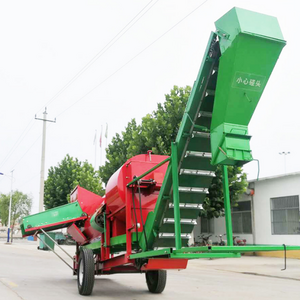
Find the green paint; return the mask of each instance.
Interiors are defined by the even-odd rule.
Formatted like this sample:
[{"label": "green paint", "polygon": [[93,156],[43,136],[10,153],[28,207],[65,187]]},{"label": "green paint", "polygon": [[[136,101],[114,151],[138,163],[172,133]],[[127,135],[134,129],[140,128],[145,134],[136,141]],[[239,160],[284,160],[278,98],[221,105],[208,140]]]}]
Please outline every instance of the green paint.
[{"label": "green paint", "polygon": [[[124,235],[115,236],[117,237],[112,237],[110,240],[110,246],[113,247],[122,245],[126,245],[126,234],[122,234]],[[137,241],[136,237],[136,233],[134,232],[131,233],[132,237],[132,242],[136,242]],[[141,236],[141,232],[138,233],[138,237],[140,240]]]},{"label": "green paint", "polygon": [[[250,148],[250,142],[251,136],[248,135],[248,130],[247,126],[235,124],[223,123],[212,131],[212,144],[212,149],[215,149],[215,154],[212,158],[211,164],[215,165],[219,164],[228,165],[235,165],[239,166],[244,164],[252,160],[252,156]],[[213,143],[219,142],[220,143],[217,145]]]},{"label": "green paint", "polygon": [[210,251],[210,248],[212,247],[206,246],[200,246],[198,247],[185,247],[178,250],[174,250],[173,253],[173,254],[184,253],[202,252],[206,252]]},{"label": "green paint", "polygon": [[[260,92],[264,89],[266,82],[266,78],[267,77],[254,74],[246,73],[237,71],[234,76],[233,78],[232,87],[234,88],[238,88],[240,89],[253,91]],[[251,101],[250,97],[247,101]]]},{"label": "green paint", "polygon": [[[282,245],[258,245],[236,246],[216,246],[211,246],[189,247],[182,248],[179,250],[175,250],[174,249],[173,254],[185,254],[198,252],[209,253],[236,253],[257,252],[282,251],[284,251],[284,246]],[[300,246],[286,246],[286,250],[288,251],[295,250],[300,250]]]},{"label": "green paint", "polygon": [[170,248],[167,248],[163,249],[155,250],[151,251],[147,251],[130,255],[130,259],[146,258],[149,257],[163,256],[170,255],[172,249]]},{"label": "green paint", "polygon": [[[210,102],[207,102],[206,94],[207,86],[217,59],[210,56],[211,48],[215,44],[216,34],[211,33],[197,77],[190,95],[176,139],[177,151],[177,171],[179,161],[184,158],[185,150],[210,152],[210,143],[209,139],[204,140],[194,139],[188,139],[187,136],[191,136],[193,130],[209,130],[210,122],[206,124],[198,123],[197,119],[199,110],[203,110],[208,112],[212,112],[212,106]],[[159,238],[159,232],[163,232],[162,227],[163,218],[167,215],[175,215],[175,210],[168,207],[170,202],[172,203],[172,198],[170,201],[170,195],[174,184],[172,180],[172,166],[169,164],[157,201],[155,208],[153,213],[149,213],[145,225],[145,230],[150,248],[157,247],[175,246],[175,239],[167,238]],[[181,168],[189,168],[203,170],[215,170],[215,167],[210,165],[209,159],[195,159],[195,162],[189,158],[183,160]],[[180,203],[202,203],[206,195],[202,194],[180,193],[179,198]],[[184,181],[188,184],[193,180],[179,175],[179,185],[185,184]],[[142,249],[146,250],[144,237],[142,236],[140,242]],[[186,246],[187,240],[181,239],[181,244]],[[172,228],[172,233],[176,232],[173,224],[167,228]],[[180,216],[184,214],[184,210],[180,208]],[[189,234],[192,230],[194,226],[189,226]],[[212,178],[202,180],[210,182]],[[181,226],[181,232],[184,226]]]},{"label": "green paint", "polygon": [[[279,251],[284,251],[284,246],[282,245],[266,245],[262,246],[258,245],[255,245],[251,246],[212,246],[210,252],[215,253],[219,253],[228,252],[237,253],[256,252],[260,252]],[[295,250],[300,250],[300,246],[286,246],[286,250],[288,251]]]},{"label": "green paint", "polygon": [[[76,219],[85,216],[80,206],[77,201],[72,203],[71,203],[51,209],[35,214],[24,217],[21,227],[23,236],[26,235],[31,235],[35,233],[35,230],[31,231],[25,231],[25,229],[34,228],[36,227],[49,226],[49,227],[44,228],[45,231],[48,231],[57,229],[67,227]],[[64,224],[60,224],[51,226],[48,225],[62,222],[66,222]]]},{"label": "green paint", "polygon": [[[236,165],[242,165],[252,160],[249,142],[250,139],[245,132],[266,85],[269,79],[278,58],[282,50],[286,43],[283,38],[276,18],[237,8],[234,8],[215,23],[220,40],[219,42],[222,55],[219,60],[219,66],[217,84],[215,96],[211,129],[211,135],[212,157],[213,164]],[[226,128],[227,124],[236,131],[233,136],[229,136],[230,132]],[[239,126],[245,126],[244,132],[239,133],[235,130]]]},{"label": "green paint", "polygon": [[98,225],[98,223],[96,223],[95,219],[99,212],[95,212],[91,218],[90,221],[90,223],[92,227],[93,228],[98,231],[102,233],[104,232],[104,228]]},{"label": "green paint", "polygon": [[101,245],[101,241],[96,241],[98,242],[94,242],[83,246],[81,247],[89,249],[94,250],[99,250],[100,252]]},{"label": "green paint", "polygon": [[258,37],[267,38],[271,40],[280,42],[284,39],[276,17],[271,16],[235,7],[228,12],[218,20],[215,23],[216,28],[221,41],[220,47],[222,55],[226,49],[231,46],[232,41],[241,33],[257,36]]},{"label": "green paint", "polygon": [[229,190],[228,175],[227,166],[222,165],[223,179],[223,190],[224,200],[225,220],[226,225],[227,245],[229,246],[233,246],[233,242],[232,223],[231,214],[230,195]]},{"label": "green paint", "polygon": [[192,259],[209,258],[237,258],[241,257],[241,254],[239,253],[181,253],[177,254],[171,254],[170,258],[185,259]]},{"label": "green paint", "polygon": [[180,219],[179,198],[179,194],[178,187],[179,189],[178,180],[178,162],[177,151],[177,147],[176,143],[172,143],[171,147],[172,155],[171,163],[172,165],[172,171],[173,191],[173,196],[174,212],[175,232],[175,243],[176,249],[180,249],[182,247],[181,240],[181,228]]}]

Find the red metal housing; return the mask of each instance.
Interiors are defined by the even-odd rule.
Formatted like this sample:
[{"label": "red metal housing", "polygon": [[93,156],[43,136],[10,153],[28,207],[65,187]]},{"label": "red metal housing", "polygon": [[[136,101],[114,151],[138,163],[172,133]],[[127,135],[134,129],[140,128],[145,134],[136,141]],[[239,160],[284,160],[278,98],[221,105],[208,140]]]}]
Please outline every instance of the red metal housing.
[{"label": "red metal housing", "polygon": [[[125,208],[126,198],[126,185],[133,180],[135,176],[139,176],[167,158],[167,156],[157,155],[152,155],[149,153],[135,156],[130,159],[118,170],[114,173],[107,183],[106,192],[106,203],[112,222],[112,237],[127,233],[126,232],[126,212]],[[145,221],[149,212],[154,210],[154,209],[158,196],[167,168],[167,163],[146,175],[140,183],[140,193],[137,185],[133,187],[134,191],[134,205],[132,200],[132,204],[131,213],[132,223],[135,223],[135,213],[138,218],[136,222],[140,224],[139,229],[140,232],[142,229],[142,224],[141,219],[139,197],[141,198],[143,220]],[[134,207],[135,205],[135,212],[134,211]]]},{"label": "red metal housing", "polygon": [[[99,207],[105,203],[105,197],[102,197],[91,192],[79,186],[77,186],[72,192],[70,198],[70,202],[73,202],[78,201],[79,204],[82,210],[86,215],[87,213],[87,219],[84,224],[84,229],[82,232],[84,236],[86,236],[89,241],[100,236],[100,232],[92,228],[90,224],[90,220],[92,216],[96,211]],[[76,242],[82,243],[82,238],[81,238]],[[74,236],[72,235],[75,240],[76,240]]]}]

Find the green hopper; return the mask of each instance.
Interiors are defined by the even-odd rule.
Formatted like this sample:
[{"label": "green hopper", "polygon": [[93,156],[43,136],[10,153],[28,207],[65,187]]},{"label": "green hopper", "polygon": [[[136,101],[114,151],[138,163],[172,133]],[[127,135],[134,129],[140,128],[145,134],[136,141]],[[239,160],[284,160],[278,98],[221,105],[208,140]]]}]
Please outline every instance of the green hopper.
[{"label": "green hopper", "polygon": [[277,19],[274,17],[238,8],[233,8],[215,23],[219,40],[221,55],[219,62],[219,69],[215,96],[211,129],[212,164],[235,165],[241,165],[252,160],[252,157],[249,143],[251,136],[248,135],[248,125],[272,72],[278,58],[282,50],[286,43],[283,38]]}]

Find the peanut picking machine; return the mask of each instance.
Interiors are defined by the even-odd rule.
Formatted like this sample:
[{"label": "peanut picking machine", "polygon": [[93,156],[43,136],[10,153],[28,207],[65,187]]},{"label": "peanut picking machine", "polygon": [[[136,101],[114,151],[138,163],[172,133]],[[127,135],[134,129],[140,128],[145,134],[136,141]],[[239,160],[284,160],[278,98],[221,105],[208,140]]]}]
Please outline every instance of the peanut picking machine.
[{"label": "peanut picking machine", "polygon": [[[22,230],[23,236],[34,235],[65,227],[76,243],[76,252],[70,267],[77,276],[78,287],[80,295],[88,295],[92,293],[95,275],[102,275],[118,273],[145,273],[148,290],[153,293],[162,293],[166,284],[166,269],[185,269],[189,259],[210,258],[240,257],[243,252],[300,250],[299,246],[279,246],[263,245],[233,246],[233,239],[227,166],[241,166],[253,159],[249,144],[248,125],[278,58],[285,44],[277,19],[270,16],[238,8],[234,8],[215,22],[216,31],[211,33],[200,69],[188,101],[176,139],[171,146],[171,156],[154,155],[150,152],[130,158],[120,169],[115,172],[107,183],[105,197],[99,196],[78,186],[71,194],[71,199],[69,204],[23,218]],[[209,246],[189,247],[188,243],[204,200],[218,164],[222,166],[227,246]]]}]

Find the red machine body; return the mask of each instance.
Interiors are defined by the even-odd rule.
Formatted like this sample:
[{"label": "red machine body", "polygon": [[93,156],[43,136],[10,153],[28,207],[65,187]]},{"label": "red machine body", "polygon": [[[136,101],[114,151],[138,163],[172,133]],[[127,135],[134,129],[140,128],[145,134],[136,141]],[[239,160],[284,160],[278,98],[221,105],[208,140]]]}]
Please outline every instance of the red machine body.
[{"label": "red machine body", "polygon": [[[149,153],[135,156],[130,159],[119,169],[114,173],[107,183],[106,192],[106,204],[112,226],[112,236],[117,236],[126,233],[126,212],[125,208],[126,198],[126,185],[136,177],[142,174],[167,158],[167,156],[155,155]],[[141,212],[144,223],[149,212],[154,210],[154,209],[158,196],[167,168],[167,164],[165,164],[146,175],[140,182],[139,184],[131,188],[134,189],[134,198],[132,202],[132,211],[131,215],[134,224],[135,222],[135,214],[139,225],[139,231],[142,231]],[[141,209],[140,206],[140,198],[141,200]]]},{"label": "red machine body", "polygon": [[[86,239],[91,240],[100,236],[100,232],[91,227],[90,220],[92,216],[97,210],[97,209],[105,204],[105,197],[102,197],[91,192],[79,186],[77,186],[71,193],[70,198],[70,202],[74,202],[77,201],[81,208],[84,213],[86,214],[87,218],[84,224],[84,230],[81,232],[88,238]],[[70,232],[70,233],[73,237],[74,234]],[[78,243],[78,239],[74,239],[77,241]]]},{"label": "red machine body", "polygon": [[[92,227],[90,221],[93,215],[102,207],[106,205],[105,211],[107,218],[110,223],[111,237],[119,236],[126,233],[126,185],[133,180],[135,176],[139,176],[167,158],[167,156],[155,155],[149,153],[135,156],[130,159],[112,175],[107,184],[106,191],[106,195],[102,197],[91,192],[79,186],[72,191],[70,198],[70,202],[77,201],[87,218],[84,223],[84,227],[82,231],[82,236],[74,237],[74,234],[78,235],[78,230],[74,227],[70,227],[70,233],[79,244],[83,244],[94,240],[100,238],[101,233]],[[136,185],[131,188],[134,190],[134,206],[132,199],[131,212],[132,224],[139,223],[138,231],[143,231],[143,226],[142,217],[144,222],[147,218],[148,213],[154,210],[159,193],[167,168],[167,163],[151,172],[146,176]],[[83,237],[87,237],[85,241]],[[137,217],[137,223],[135,219]]]}]

